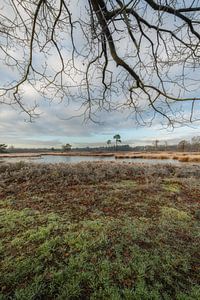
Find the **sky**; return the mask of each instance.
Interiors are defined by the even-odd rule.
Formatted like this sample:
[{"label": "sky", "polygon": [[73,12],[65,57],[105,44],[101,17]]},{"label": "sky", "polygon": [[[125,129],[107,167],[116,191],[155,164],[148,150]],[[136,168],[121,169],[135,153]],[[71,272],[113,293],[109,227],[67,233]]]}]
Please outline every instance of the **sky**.
[{"label": "sky", "polygon": [[[10,146],[26,148],[46,148],[51,147],[60,148],[64,143],[69,143],[74,147],[85,147],[106,146],[106,141],[109,139],[113,140],[114,134],[121,134],[122,144],[128,144],[132,146],[151,144],[157,139],[163,144],[166,140],[169,144],[173,144],[183,139],[191,140],[191,137],[199,135],[199,128],[198,124],[195,125],[183,126],[173,129],[163,127],[159,121],[148,127],[136,126],[134,117],[127,114],[118,112],[102,113],[99,123],[95,123],[89,120],[85,122],[82,117],[74,117],[77,113],[73,106],[69,106],[62,103],[56,103],[46,104],[40,106],[41,115],[32,123],[25,120],[23,115],[9,106],[2,106],[0,113],[0,142],[5,143]],[[73,116],[73,118],[67,119]]]},{"label": "sky", "polygon": [[[47,102],[32,89],[28,85],[24,85],[24,96],[27,101],[32,102],[36,101],[40,104],[38,110],[41,114],[31,123],[27,121],[27,116],[20,112],[19,108],[7,105],[0,102],[0,143],[4,143],[10,146],[26,148],[47,148],[51,147],[60,148],[64,143],[69,143],[74,147],[83,147],[106,146],[106,141],[109,139],[113,140],[114,134],[120,134],[121,138],[123,144],[128,144],[132,146],[151,144],[156,140],[160,140],[160,145],[166,141],[170,144],[178,143],[182,139],[190,140],[194,136],[200,135],[200,122],[198,121],[193,124],[186,124],[176,125],[175,128],[166,128],[159,116],[155,118],[151,126],[142,126],[137,124],[135,116],[128,110],[107,112],[102,110],[97,113],[97,123],[90,120],[85,121],[83,116],[79,116],[84,110],[84,108],[79,109],[79,103],[71,101],[69,105],[65,99],[60,103],[59,98],[52,102]],[[1,60],[0,65],[1,70],[0,75],[0,87],[7,81],[12,80],[15,73],[12,68],[7,67]],[[39,55],[35,55],[35,62],[38,66],[42,64],[42,59]],[[190,113],[191,106],[186,104],[184,110],[186,115]],[[56,68],[56,59],[53,55],[52,63]],[[200,91],[198,90],[193,95],[197,97]],[[195,109],[200,112],[199,105]]]}]

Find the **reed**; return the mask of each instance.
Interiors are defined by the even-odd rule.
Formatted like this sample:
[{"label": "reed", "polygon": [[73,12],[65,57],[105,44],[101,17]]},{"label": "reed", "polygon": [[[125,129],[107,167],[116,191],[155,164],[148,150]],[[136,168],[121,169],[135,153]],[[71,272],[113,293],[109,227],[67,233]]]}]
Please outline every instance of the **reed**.
[{"label": "reed", "polygon": [[182,156],[178,157],[178,160],[181,162],[189,162],[189,156]]}]

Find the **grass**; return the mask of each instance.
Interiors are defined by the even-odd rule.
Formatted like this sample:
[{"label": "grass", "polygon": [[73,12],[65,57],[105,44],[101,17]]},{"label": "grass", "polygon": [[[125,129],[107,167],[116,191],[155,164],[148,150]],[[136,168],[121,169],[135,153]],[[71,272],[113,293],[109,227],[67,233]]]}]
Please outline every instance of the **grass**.
[{"label": "grass", "polygon": [[169,152],[163,151],[165,152],[147,152],[131,153],[122,154],[124,153],[119,154],[115,154],[115,158],[119,159],[123,159],[125,158],[129,159],[133,158],[152,159],[170,159],[177,160],[181,162],[196,162],[196,163],[200,162],[200,157],[199,152],[186,152],[188,153],[180,152]]},{"label": "grass", "polygon": [[199,205],[200,187],[200,168],[192,166],[178,167],[168,165],[164,166],[150,166],[114,163],[82,163],[75,165],[43,165],[13,164],[0,166],[0,220],[1,228],[0,257],[0,299],[106,299],[166,299],[191,300],[200,298],[199,273],[198,265],[199,259],[199,235],[200,209]]}]

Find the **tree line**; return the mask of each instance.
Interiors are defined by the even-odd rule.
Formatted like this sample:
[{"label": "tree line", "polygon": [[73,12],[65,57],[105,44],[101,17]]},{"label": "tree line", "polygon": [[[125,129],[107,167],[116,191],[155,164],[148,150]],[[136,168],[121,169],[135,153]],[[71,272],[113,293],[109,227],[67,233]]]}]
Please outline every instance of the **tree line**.
[{"label": "tree line", "polygon": [[16,148],[13,146],[8,147],[6,144],[0,144],[0,153],[5,153],[28,152],[44,152],[55,151],[60,152],[60,151],[64,152],[69,151],[79,151],[96,152],[94,151],[111,152],[116,150],[123,151],[177,151],[186,152],[184,151],[200,152],[200,136],[196,136],[192,137],[190,141],[186,140],[182,140],[175,144],[171,145],[166,141],[163,143],[157,139],[153,141],[152,145],[138,146],[131,146],[127,144],[121,144],[121,137],[119,134],[113,135],[114,143],[113,145],[111,140],[106,140],[105,146],[95,147],[72,147],[72,145],[68,143],[64,144],[61,148],[52,147],[50,148],[46,148],[40,149],[42,148],[24,149]]}]

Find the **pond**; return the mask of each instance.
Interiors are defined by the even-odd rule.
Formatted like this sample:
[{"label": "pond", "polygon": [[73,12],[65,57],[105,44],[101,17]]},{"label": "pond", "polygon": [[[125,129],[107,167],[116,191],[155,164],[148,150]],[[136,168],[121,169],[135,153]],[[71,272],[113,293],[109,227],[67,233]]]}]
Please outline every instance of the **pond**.
[{"label": "pond", "polygon": [[89,162],[98,161],[105,161],[126,162],[142,163],[155,164],[175,164],[177,165],[182,163],[177,160],[169,159],[152,159],[132,158],[117,159],[113,156],[106,157],[104,156],[60,156],[48,155],[44,155],[40,157],[30,157],[0,158],[0,162],[4,162],[2,161],[13,163],[22,161],[26,162],[37,163],[42,163],[46,164],[51,163],[53,164],[58,163],[77,163],[85,161]]}]

